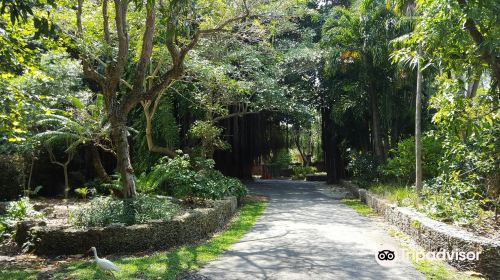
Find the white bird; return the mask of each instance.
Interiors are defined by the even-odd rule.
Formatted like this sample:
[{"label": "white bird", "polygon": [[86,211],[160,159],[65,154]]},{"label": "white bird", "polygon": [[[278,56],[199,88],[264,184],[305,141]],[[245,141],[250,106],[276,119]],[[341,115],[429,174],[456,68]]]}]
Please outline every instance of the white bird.
[{"label": "white bird", "polygon": [[119,272],[120,270],[114,263],[104,258],[99,258],[95,247],[91,247],[91,249],[89,250],[93,251],[94,256],[96,263],[98,267],[106,272],[110,272],[114,271]]}]

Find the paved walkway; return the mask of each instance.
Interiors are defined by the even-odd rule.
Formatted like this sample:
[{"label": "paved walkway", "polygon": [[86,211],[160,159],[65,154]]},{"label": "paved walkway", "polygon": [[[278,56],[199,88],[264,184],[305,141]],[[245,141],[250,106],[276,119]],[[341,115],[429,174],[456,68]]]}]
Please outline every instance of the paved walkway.
[{"label": "paved walkway", "polygon": [[254,182],[249,187],[252,192],[270,196],[270,203],[264,214],[249,232],[218,259],[199,270],[191,279],[282,279],[286,280],[327,279],[422,279],[425,278],[408,263],[402,263],[395,267],[382,267],[375,261],[374,252],[382,244],[397,247],[397,242],[385,232],[381,223],[369,218],[361,216],[338,200],[324,194],[325,185],[318,183],[272,180]]}]

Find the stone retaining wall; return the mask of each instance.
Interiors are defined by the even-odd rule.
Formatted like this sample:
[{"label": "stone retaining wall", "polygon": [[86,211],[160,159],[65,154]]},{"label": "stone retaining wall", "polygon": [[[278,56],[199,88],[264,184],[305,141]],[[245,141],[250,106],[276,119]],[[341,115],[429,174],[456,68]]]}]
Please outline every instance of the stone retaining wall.
[{"label": "stone retaining wall", "polygon": [[213,208],[194,209],[167,222],[163,221],[153,221],[146,224],[127,226],[111,226],[100,228],[79,229],[58,227],[36,226],[30,229],[28,233],[28,239],[33,243],[34,253],[38,255],[64,255],[83,254],[93,246],[97,247],[101,254],[120,253],[132,253],[150,249],[159,250],[194,242],[207,238],[227,224],[237,209],[237,198],[231,197],[214,203]]},{"label": "stone retaining wall", "polygon": [[500,272],[500,241],[486,238],[451,225],[436,221],[413,209],[405,207],[398,207],[378,197],[365,189],[361,189],[349,182],[343,181],[341,184],[351,191],[351,193],[384,217],[386,221],[395,226],[408,235],[427,251],[436,252],[443,250],[469,252],[467,251],[481,252],[479,260],[475,261],[471,261],[467,260],[463,261],[455,260],[448,262],[453,266],[461,270],[472,270],[477,271],[493,279],[498,279]]}]

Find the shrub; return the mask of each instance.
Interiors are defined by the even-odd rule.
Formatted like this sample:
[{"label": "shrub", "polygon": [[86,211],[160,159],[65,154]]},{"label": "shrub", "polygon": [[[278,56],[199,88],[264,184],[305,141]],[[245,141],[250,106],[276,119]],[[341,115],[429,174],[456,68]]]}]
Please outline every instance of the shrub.
[{"label": "shrub", "polygon": [[139,195],[133,199],[122,200],[109,197],[97,197],[93,199],[87,204],[70,212],[70,221],[74,226],[85,227],[106,226],[114,223],[131,224],[136,224],[145,223],[151,220],[160,220],[169,221],[181,208],[172,202],[167,198],[148,195]]},{"label": "shrub", "polygon": [[313,174],[317,172],[317,168],[312,166],[304,166],[306,167],[300,166],[296,166],[292,168],[293,172],[292,179],[295,180],[305,179],[306,175],[309,174]]},{"label": "shrub", "polygon": [[434,179],[426,181],[423,194],[424,198],[424,211],[432,217],[444,221],[453,222],[465,225],[470,224],[476,220],[483,211],[482,208],[487,201],[487,194],[483,191],[481,187],[459,177],[457,172],[449,174],[444,174],[439,176]]},{"label": "shrub", "polygon": [[43,214],[35,210],[34,210],[33,206],[28,197],[24,197],[19,200],[14,202],[10,202],[7,208],[6,214],[0,217],[0,241],[11,236],[18,221],[28,218],[39,218],[43,217]]},{"label": "shrub", "polygon": [[[390,179],[394,179],[406,183],[414,181],[415,171],[415,137],[410,137],[399,142],[397,148],[391,150],[392,157],[388,159],[386,164],[381,166],[380,170],[383,175]],[[440,142],[429,136],[424,136],[422,139],[422,173],[423,179],[428,179],[436,177],[439,173],[439,164],[442,159],[443,153]]]},{"label": "shrub", "polygon": [[75,193],[77,193],[82,199],[86,199],[89,193],[90,193],[90,189],[87,187],[80,187],[82,188],[77,188],[75,189]]},{"label": "shrub", "polygon": [[367,183],[376,182],[379,175],[377,171],[378,164],[375,156],[368,152],[357,151],[353,149],[347,149],[349,163],[348,161],[347,169],[351,174],[354,179],[358,181],[359,185],[362,187],[366,187]]},{"label": "shrub", "polygon": [[24,172],[25,164],[24,160],[21,156],[17,155],[0,155],[0,184],[1,188],[0,196],[0,200],[6,200],[17,199],[21,195],[23,191],[24,177]]},{"label": "shrub", "polygon": [[233,178],[228,178],[218,171],[213,169],[214,161],[210,159],[197,159],[192,162],[188,155],[180,155],[172,159],[166,158],[162,158],[158,164],[154,166],[152,170],[149,174],[145,174],[138,180],[139,191],[152,193],[154,192],[167,195],[171,195],[178,198],[195,197],[207,199],[221,199],[227,196],[232,196],[241,197],[247,194],[247,188],[238,180]]}]

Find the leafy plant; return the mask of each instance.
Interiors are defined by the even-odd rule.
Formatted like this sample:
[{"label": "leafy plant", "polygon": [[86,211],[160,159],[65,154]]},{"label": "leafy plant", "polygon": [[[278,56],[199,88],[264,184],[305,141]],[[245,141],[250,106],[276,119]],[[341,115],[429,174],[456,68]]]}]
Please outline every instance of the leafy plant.
[{"label": "leafy plant", "polygon": [[315,174],[313,173],[317,172],[317,168],[312,166],[295,166],[292,168],[293,172],[292,179],[295,180],[305,179],[306,175],[309,174]]},{"label": "leafy plant", "polygon": [[85,227],[106,226],[114,223],[131,224],[136,224],[145,223],[151,220],[162,220],[169,221],[174,215],[180,211],[180,207],[172,202],[167,198],[148,195],[139,195],[134,199],[121,200],[110,197],[98,197],[91,200],[88,204],[70,212],[70,221],[74,226]]},{"label": "leafy plant", "polygon": [[[414,180],[415,172],[415,137],[411,137],[399,142],[397,148],[391,150],[392,157],[388,159],[386,164],[380,166],[380,170],[383,175],[391,179],[395,179],[402,183],[408,184]],[[439,165],[442,160],[443,155],[443,151],[441,147],[441,143],[431,136],[426,136],[422,138],[422,161],[423,179],[429,179],[435,177],[439,174]]]},{"label": "leafy plant", "polygon": [[368,183],[372,183],[378,180],[379,175],[377,171],[378,164],[375,156],[368,152],[357,151],[353,149],[348,149],[348,154],[349,162],[347,166],[347,170],[351,173],[352,177],[357,180],[361,187],[366,187]]},{"label": "leafy plant", "polygon": [[17,201],[10,202],[7,208],[5,216],[0,216],[0,240],[10,237],[12,234],[18,221],[28,218],[40,218],[44,215],[34,209],[33,205],[28,197],[24,197]]},{"label": "leafy plant", "polygon": [[197,121],[190,127],[189,133],[191,137],[200,141],[202,149],[203,149],[202,154],[204,156],[211,157],[216,149],[224,150],[229,148],[228,143],[224,141],[221,137],[222,132],[222,128],[215,126],[212,122],[208,121]]},{"label": "leafy plant", "polygon": [[210,159],[196,159],[192,162],[189,155],[180,155],[172,159],[168,158],[162,158],[158,164],[153,167],[152,171],[148,174],[145,174],[138,179],[139,191],[152,193],[153,192],[174,196],[179,198],[196,197],[210,199],[220,199],[226,196],[235,196],[240,197],[245,195],[247,191],[245,186],[239,180],[232,178],[228,178],[218,171],[213,169],[214,161]]},{"label": "leafy plant", "polygon": [[89,194],[90,191],[88,187],[80,187],[82,188],[77,188],[75,189],[75,193],[76,193],[81,196],[82,199],[86,199],[88,194]]}]

